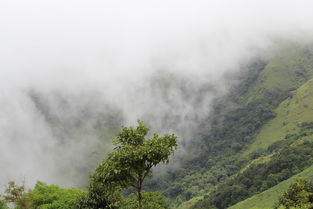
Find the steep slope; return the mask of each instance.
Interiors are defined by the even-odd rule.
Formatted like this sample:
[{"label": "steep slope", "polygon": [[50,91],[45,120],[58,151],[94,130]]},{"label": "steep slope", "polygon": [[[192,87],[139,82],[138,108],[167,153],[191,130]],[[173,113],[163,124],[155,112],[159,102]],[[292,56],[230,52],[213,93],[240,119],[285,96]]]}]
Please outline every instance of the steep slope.
[{"label": "steep slope", "polygon": [[[279,143],[279,141],[286,140],[293,138],[297,139],[289,146],[294,146],[305,141],[313,141],[312,131],[313,127],[313,79],[307,82],[295,91],[293,91],[287,99],[282,102],[276,110],[277,116],[267,124],[264,127],[257,136],[256,141],[248,150],[250,152],[261,148],[265,149],[274,142]],[[296,175],[263,192],[245,200],[229,208],[238,208],[242,209],[256,207],[264,208],[273,206],[277,200],[279,195],[287,189],[290,184],[295,180],[293,179],[300,177],[308,179],[313,179],[313,166]]]},{"label": "steep slope", "polygon": [[263,98],[267,96],[276,95],[290,90],[294,90],[304,83],[313,76],[313,47],[308,45],[302,45],[295,43],[289,43],[283,45],[274,52],[272,57],[269,62],[264,69],[260,74],[257,79],[249,89],[245,95],[243,95],[242,99],[248,102],[252,102]]},{"label": "steep slope", "polygon": [[274,207],[280,195],[287,190],[290,185],[298,178],[308,179],[309,180],[313,179],[313,166],[311,166],[300,173],[294,176],[263,192],[259,194],[253,196],[230,207],[228,208],[231,209],[250,209],[255,207],[260,208],[270,208]]},{"label": "steep slope", "polygon": [[[310,129],[310,123],[313,119],[311,104],[313,105],[312,88],[313,81],[307,82],[313,75],[313,51],[311,46],[291,43],[280,48],[261,71],[252,71],[253,75],[244,80],[228,98],[217,105],[220,114],[216,116],[217,120],[212,122],[210,134],[206,137],[204,142],[208,152],[199,160],[206,160],[199,169],[202,174],[197,173],[198,178],[204,176],[215,180],[207,183],[200,195],[191,196],[190,201],[183,203],[181,208],[205,208],[210,207],[225,208],[255,194],[266,190],[282,181],[287,179],[311,165],[312,158],[311,151],[312,143]],[[226,108],[233,101],[238,108],[232,109]],[[189,177],[193,179],[195,175],[190,172]],[[187,185],[181,180],[182,185]]]},{"label": "steep slope", "polygon": [[290,93],[289,97],[280,104],[276,111],[277,116],[265,125],[257,135],[255,140],[244,153],[248,154],[262,148],[265,149],[273,143],[277,141],[282,140],[291,135],[299,133],[301,127],[304,123],[313,121],[313,80],[310,80],[302,86],[297,90]]}]

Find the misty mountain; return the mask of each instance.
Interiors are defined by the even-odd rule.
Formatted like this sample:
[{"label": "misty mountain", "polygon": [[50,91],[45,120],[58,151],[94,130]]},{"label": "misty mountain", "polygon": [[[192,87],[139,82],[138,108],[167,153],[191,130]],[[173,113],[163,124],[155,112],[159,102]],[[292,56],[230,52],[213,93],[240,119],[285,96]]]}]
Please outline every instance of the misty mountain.
[{"label": "misty mountain", "polygon": [[[123,97],[118,101],[108,99],[101,92],[90,89],[78,92],[54,90],[50,91],[31,88],[24,90],[22,104],[26,104],[42,129],[37,130],[38,136],[33,141],[44,157],[39,163],[51,162],[46,167],[52,171],[47,178],[64,185],[75,185],[84,188],[88,183],[88,176],[112,148],[112,141],[120,127],[137,117],[143,120],[155,131],[163,133],[169,131],[176,133],[179,137],[179,150],[172,158],[170,164],[158,166],[154,170],[154,178],[145,183],[145,189],[160,192],[169,199],[173,208],[250,208],[254,206],[264,207],[261,198],[268,198],[266,206],[273,207],[281,193],[299,176],[310,179],[311,166],[313,162],[312,124],[313,96],[312,90],[313,68],[313,45],[309,43],[298,43],[288,41],[276,46],[269,57],[258,56],[241,65],[241,70],[234,73],[226,73],[221,79],[228,82],[228,87],[223,89],[215,82],[195,76],[178,74],[163,70],[147,76],[144,83],[133,83],[132,88],[126,89],[128,102],[123,104]],[[27,144],[18,138],[26,132],[17,128],[13,133],[6,131],[16,145]],[[35,168],[44,166],[32,161],[32,172],[36,172]],[[1,166],[7,166],[8,162],[3,161]],[[33,153],[34,158],[39,153]],[[29,151],[35,150],[32,146]]]},{"label": "misty mountain", "polygon": [[[25,197],[30,198],[31,189],[45,199],[49,194],[40,195],[43,190],[56,192],[58,197],[66,197],[61,204],[75,202],[74,198],[86,192],[90,176],[99,163],[114,149],[113,141],[121,127],[134,126],[139,118],[150,128],[152,133],[172,133],[178,136],[178,149],[168,162],[153,168],[153,177],[144,183],[145,190],[154,197],[173,208],[187,209],[206,208],[229,208],[274,207],[280,194],[287,190],[297,177],[312,179],[313,86],[312,2],[302,0],[252,1],[248,0],[230,1],[219,0],[127,1],[78,0],[74,1],[0,0],[0,154],[0,192],[4,191],[8,182],[13,186],[25,184]],[[0,209],[6,204],[0,194]],[[120,194],[125,197],[131,192],[127,189]],[[134,196],[125,200],[130,202],[135,200]],[[74,190],[61,187],[76,187]]]},{"label": "misty mountain", "polygon": [[[43,136],[37,137],[30,133],[33,143],[45,150],[43,153],[33,152],[33,147],[28,147],[27,141],[16,141],[15,143],[29,148],[23,151],[34,158],[40,155],[43,161],[50,161],[54,166],[46,169],[51,169],[47,178],[51,175],[52,182],[64,185],[87,186],[88,176],[112,148],[112,141],[121,126],[138,119],[145,121],[153,130],[161,133],[169,131],[177,133],[180,137],[180,144],[181,148],[173,164],[179,165],[180,159],[184,154],[185,150],[190,150],[194,149],[191,142],[193,135],[197,130],[197,125],[206,119],[211,110],[210,105],[213,99],[218,97],[220,91],[214,83],[198,80],[193,77],[171,73],[163,70],[151,75],[146,78],[146,82],[139,85],[134,82],[133,89],[128,89],[127,98],[132,98],[126,102],[122,99],[116,103],[94,89],[90,89],[76,93],[58,90],[48,91],[32,88],[23,91],[23,97],[27,102],[31,114],[37,117],[42,128],[35,132]],[[22,135],[26,136],[23,131],[15,128],[16,124],[12,125],[6,132],[15,129],[15,136],[18,140]],[[35,161],[31,161],[26,164],[39,168],[44,166]],[[24,174],[29,185],[34,181],[33,177]],[[28,124],[29,129],[36,129],[32,123]],[[25,121],[20,115],[19,124]],[[3,167],[10,162],[3,162]],[[14,174],[10,178],[16,178]]]},{"label": "misty mountain", "polygon": [[[288,185],[292,183],[297,175],[310,179],[309,170],[313,159],[312,150],[313,146],[312,141],[312,90],[311,86],[313,75],[313,69],[312,44],[302,45],[289,43],[280,47],[268,61],[255,62],[249,65],[248,71],[241,73],[240,80],[226,96],[215,101],[212,115],[207,120],[208,128],[201,131],[194,142],[201,144],[198,156],[186,159],[180,169],[168,171],[166,175],[148,183],[147,188],[158,188],[167,196],[173,199],[178,208],[225,208],[235,205],[231,208],[273,207],[278,200],[279,195],[286,190]],[[288,183],[278,185],[288,179]]]}]

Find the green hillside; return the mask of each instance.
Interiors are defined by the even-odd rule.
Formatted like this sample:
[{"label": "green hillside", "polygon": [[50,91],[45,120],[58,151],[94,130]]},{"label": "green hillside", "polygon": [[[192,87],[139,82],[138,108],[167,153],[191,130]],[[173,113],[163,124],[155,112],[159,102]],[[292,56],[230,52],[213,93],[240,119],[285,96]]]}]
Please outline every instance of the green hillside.
[{"label": "green hillside", "polygon": [[[201,168],[202,176],[197,173],[187,175],[194,181],[186,184],[184,178],[175,183],[182,184],[188,188],[188,184],[192,187],[197,181],[193,176],[203,177],[204,176],[220,176],[221,180],[207,185],[200,194],[193,196],[187,201],[181,204],[179,208],[192,208],[197,209],[210,207],[225,208],[240,201],[271,188],[276,191],[274,186],[311,166],[312,159],[311,150],[313,138],[311,128],[311,122],[313,122],[313,80],[309,79],[313,77],[313,51],[310,47],[293,43],[283,45],[280,49],[276,50],[273,56],[261,70],[253,69],[230,96],[218,104],[219,112],[224,112],[222,116],[223,120],[217,119],[221,122],[213,122],[212,133],[208,137],[208,154],[202,158],[207,159],[211,162],[215,162],[213,167]],[[239,96],[240,99],[235,110],[227,111],[228,101],[232,100],[236,102]],[[221,114],[217,114],[216,118],[221,118]],[[288,186],[279,188],[286,189]],[[210,155],[211,151],[215,155]]]},{"label": "green hillside", "polygon": [[244,153],[248,154],[261,148],[266,148],[273,143],[279,140],[282,140],[286,138],[286,136],[298,133],[300,129],[302,123],[307,122],[313,121],[313,80],[310,80],[295,91],[291,92],[288,98],[282,102],[276,110],[277,116],[265,125],[257,135],[255,140]]},{"label": "green hillside", "polygon": [[[262,148],[264,149],[275,142],[280,140],[284,140],[289,137],[299,134],[302,130],[304,126],[310,126],[313,120],[313,78],[296,90],[291,92],[288,98],[282,102],[276,110],[277,116],[265,125],[258,134],[254,143],[246,150],[245,154],[247,154]],[[286,190],[293,181],[297,178],[313,179],[313,165],[300,173],[259,194],[253,196],[229,208],[238,209],[246,209],[254,207],[263,208],[272,207],[277,201],[279,195]],[[312,136],[308,134],[304,134],[303,136],[299,137],[295,143],[301,143],[301,141],[309,140],[313,140]]]},{"label": "green hillside", "polygon": [[311,78],[313,74],[313,50],[312,48],[294,43],[285,44],[275,51],[273,56],[269,62],[259,75],[257,79],[244,96],[243,94],[243,99],[250,102],[257,100],[270,95],[281,93],[286,91],[293,90],[297,88]]},{"label": "green hillside", "polygon": [[[266,149],[275,142],[291,137],[300,133],[305,126],[310,126],[313,120],[313,80],[309,80],[297,89],[288,93],[288,97],[281,103],[275,111],[276,117],[267,123],[259,132],[256,136],[254,142],[244,151],[244,155],[250,154],[261,149]],[[255,91],[259,85],[259,89],[269,89],[278,91],[282,91],[284,89],[293,89],[305,79],[311,78],[312,69],[310,66],[310,61],[302,54],[301,59],[297,58],[298,62],[307,63],[303,66],[309,67],[304,71],[307,72],[305,78],[300,78],[292,74],[296,68],[300,64],[292,61],[296,56],[297,54],[301,54],[301,51],[292,52],[295,56],[287,59],[291,67],[292,65],[294,70],[290,71],[291,68],[287,67],[287,70],[279,76],[277,74],[280,68],[277,70],[274,69],[275,63],[280,63],[276,60],[268,64],[262,73],[261,78],[268,78],[263,75],[273,72],[277,76],[272,76],[268,79],[263,80],[263,85],[259,79],[257,84],[250,91]],[[277,200],[279,195],[287,189],[289,185],[293,182],[295,178],[301,177],[309,179],[313,177],[313,166],[294,176],[263,192],[238,203],[230,208],[238,208],[242,209],[256,207],[263,208],[272,207]],[[306,140],[312,140],[313,138],[310,134],[303,134],[303,136],[299,137],[296,143]],[[284,66],[281,63],[275,66]],[[251,96],[249,99],[256,99]],[[260,159],[264,159],[263,155]],[[274,79],[278,79],[275,82]],[[287,78],[284,76],[288,75]],[[253,160],[258,161],[259,159]]]},{"label": "green hillside", "polygon": [[233,206],[229,207],[229,209],[249,209],[254,207],[261,208],[270,208],[274,206],[278,199],[279,195],[286,191],[289,186],[298,178],[309,179],[313,179],[313,166],[311,166],[300,173],[294,176],[263,192],[238,203]]}]

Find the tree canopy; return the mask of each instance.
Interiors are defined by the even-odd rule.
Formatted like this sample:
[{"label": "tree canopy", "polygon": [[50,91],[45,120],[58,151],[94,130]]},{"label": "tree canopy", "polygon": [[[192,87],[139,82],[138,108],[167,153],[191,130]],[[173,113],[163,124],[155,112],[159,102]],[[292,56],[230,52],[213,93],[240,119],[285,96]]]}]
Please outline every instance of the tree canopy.
[{"label": "tree canopy", "polygon": [[279,199],[278,205],[286,207],[287,209],[292,208],[298,207],[305,208],[313,208],[313,183],[312,181],[308,181],[304,179],[297,179],[297,181],[291,185],[288,189]]},{"label": "tree canopy", "polygon": [[152,168],[160,163],[167,163],[171,154],[172,154],[177,147],[177,137],[173,134],[165,134],[164,136],[160,136],[157,134],[153,134],[151,138],[145,138],[150,130],[140,121],[138,121],[138,127],[122,127],[122,130],[118,133],[116,138],[114,141],[115,148],[97,168],[91,177],[90,192],[87,202],[94,204],[94,207],[100,207],[96,204],[102,201],[102,208],[105,203],[108,209],[114,207],[114,199],[118,198],[116,192],[120,191],[126,188],[131,187],[135,188],[138,201],[138,208],[143,209],[142,195],[143,181],[152,174]]}]

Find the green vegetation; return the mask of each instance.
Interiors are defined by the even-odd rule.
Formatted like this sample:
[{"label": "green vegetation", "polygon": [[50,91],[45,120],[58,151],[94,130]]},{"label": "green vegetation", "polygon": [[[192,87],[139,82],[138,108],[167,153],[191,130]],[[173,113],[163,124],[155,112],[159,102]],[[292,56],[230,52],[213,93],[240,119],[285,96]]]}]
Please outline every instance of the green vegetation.
[{"label": "green vegetation", "polygon": [[[199,155],[192,159],[187,159],[183,162],[184,167],[175,171],[170,171],[165,178],[157,179],[157,183],[151,182],[147,185],[151,188],[156,188],[164,192],[165,195],[173,199],[176,199],[176,203],[180,204],[193,198],[198,197],[189,202],[195,202],[202,199],[203,195],[210,193],[215,186],[240,170],[248,160],[247,158],[239,158],[239,152],[245,148],[246,144],[251,142],[255,134],[266,122],[275,117],[274,110],[275,104],[268,103],[275,98],[269,98],[251,103],[239,105],[236,109],[232,108],[234,105],[232,101],[236,99],[241,91],[234,91],[227,98],[220,100],[215,107],[215,111],[210,120],[204,123],[210,123],[210,130],[207,132],[201,132],[198,141],[199,150],[198,151]],[[257,63],[252,67],[253,75],[247,74],[244,80],[251,83],[259,73],[264,64]],[[244,81],[238,88],[243,89],[247,89],[247,85]]]},{"label": "green vegetation", "polygon": [[[302,87],[297,91],[293,91],[309,80],[313,73],[313,64],[312,47],[304,46],[297,44],[290,44],[282,47],[267,63],[257,62],[249,66],[249,70],[240,77],[240,84],[228,95],[217,102],[210,120],[204,122],[209,124],[210,129],[206,132],[200,132],[200,153],[196,158],[185,160],[183,169],[169,173],[164,179],[158,179],[157,189],[164,191],[164,194],[179,203],[181,208],[206,208],[212,204],[220,208],[224,208],[253,195],[259,193],[300,172],[310,165],[310,157],[306,158],[306,153],[313,147],[304,145],[297,145],[296,141],[311,144],[311,136],[310,129],[303,126],[304,122],[310,123],[312,114],[310,106],[313,102],[311,96],[302,96],[309,100],[304,102],[303,108],[307,108],[307,112],[302,112],[306,117],[304,121],[299,111],[292,109],[288,112],[296,111],[286,119],[281,120],[281,106],[288,100],[293,101],[306,86]],[[280,127],[288,126],[288,122],[297,128],[293,131],[288,132]],[[282,121],[280,126],[271,126],[277,120]],[[290,161],[300,162],[299,165],[284,161],[290,157]],[[153,182],[147,186],[155,187],[156,183]],[[312,89],[309,81],[306,89]],[[246,178],[251,179],[252,183],[246,182]],[[280,164],[287,164],[285,168]],[[301,117],[302,124],[298,122]],[[257,181],[253,182],[256,176]],[[294,156],[289,156],[289,152]],[[311,91],[306,90],[307,94]]]},{"label": "green vegetation", "polygon": [[61,209],[59,208],[68,209],[73,208],[78,198],[84,194],[85,192],[81,190],[73,188],[62,188],[56,185],[48,185],[42,182],[37,182],[37,183],[34,188],[34,189],[29,192],[32,198],[32,208],[41,209]]},{"label": "green vegetation", "polygon": [[254,207],[261,208],[265,207],[268,208],[273,208],[278,201],[279,197],[286,191],[287,191],[288,187],[299,178],[308,180],[313,179],[313,166],[310,166],[310,167],[306,169],[300,173],[296,175],[295,175],[287,180],[281,182],[275,186],[261,193],[257,194],[238,203],[230,207],[230,209],[249,209]]},{"label": "green vegetation", "polygon": [[312,208],[313,206],[313,184],[312,182],[301,179],[299,179],[289,187],[287,191],[279,198],[278,205],[285,206],[283,207],[290,208],[295,207]]},{"label": "green vegetation", "polygon": [[[261,148],[265,148],[276,141],[284,139],[286,135],[296,131],[294,127],[298,126],[294,124],[302,121],[312,120],[310,112],[304,112],[310,109],[305,107],[313,101],[302,101],[307,91],[312,91],[310,82],[296,92],[293,92],[313,77],[313,51],[312,47],[295,44],[289,43],[291,44],[284,45],[274,56],[262,71],[255,82],[243,97],[245,101],[252,102],[259,98],[270,97],[274,95],[285,95],[282,97],[288,98],[274,111],[278,116],[265,126],[258,135],[255,140],[245,152],[245,154],[249,154]],[[298,102],[303,103],[297,107]],[[282,101],[278,98],[276,99],[280,101]]]},{"label": "green vegetation", "polygon": [[13,203],[16,207],[18,209],[27,209],[32,207],[32,196],[31,194],[26,192],[25,190],[25,186],[23,185],[20,186],[15,183],[14,181],[10,181],[5,189],[3,197],[4,200],[9,203]]},{"label": "green vegetation", "polygon": [[307,82],[297,90],[290,93],[290,95],[287,99],[283,101],[275,111],[277,116],[263,127],[256,137],[254,142],[244,153],[247,154],[262,148],[265,149],[270,145],[277,141],[282,140],[291,135],[299,132],[301,128],[301,124],[304,123],[313,121],[313,79]]},{"label": "green vegetation", "polygon": [[262,71],[255,82],[250,86],[246,94],[242,96],[245,101],[251,102],[273,95],[273,94],[278,95],[287,91],[296,89],[303,84],[313,76],[313,67],[312,56],[313,48],[306,45],[302,45],[297,43],[290,43],[290,42],[282,45],[277,49],[273,53],[272,57],[269,62]]},{"label": "green vegetation", "polygon": [[42,182],[38,182],[33,189],[26,191],[24,185],[18,186],[14,181],[10,181],[7,186],[4,192],[3,198],[0,202],[0,208],[4,209],[8,208],[4,202],[13,203],[16,209],[74,209],[78,198],[82,196],[85,192],[81,190],[73,188],[62,188],[56,185],[48,185]]},{"label": "green vegetation", "polygon": [[[134,208],[145,209],[164,209],[169,208],[166,198],[157,192],[143,192],[143,181],[152,174],[151,168],[162,162],[167,163],[171,154],[173,153],[177,146],[177,137],[172,134],[168,134],[160,136],[154,133],[150,139],[145,138],[149,130],[140,120],[138,124],[137,128],[131,127],[122,127],[122,130],[118,133],[114,143],[116,147],[98,167],[92,175],[89,190],[90,191],[86,192],[73,188],[65,189],[55,185],[48,185],[42,182],[38,182],[33,189],[26,192],[24,185],[20,186],[13,181],[9,182],[3,196],[4,201],[14,204],[16,209],[80,209],[119,208],[130,209]],[[124,199],[121,192],[130,187],[135,189],[136,195],[130,195]],[[1,207],[6,208],[5,203],[1,201]]]},{"label": "green vegetation", "polygon": [[271,154],[271,156],[265,160],[250,164],[243,170],[236,175],[220,184],[216,189],[212,191],[208,197],[201,200],[199,204],[196,204],[196,209],[200,205],[212,205],[218,208],[225,208],[234,204],[256,193],[264,191],[269,188],[274,186],[280,182],[287,179],[303,170],[313,163],[313,140],[312,131],[310,127],[310,123],[303,125],[300,133],[291,137],[280,143],[271,146],[261,154],[267,155]]},{"label": "green vegetation", "polygon": [[8,209],[8,207],[6,203],[4,202],[6,201],[0,200],[0,209]]},{"label": "green vegetation", "polygon": [[[164,196],[157,192],[144,192],[142,193],[143,201],[143,209],[168,209],[170,208],[169,204]],[[122,200],[119,206],[120,209],[133,209],[138,208],[138,203],[137,196],[133,194],[128,197]]]},{"label": "green vegetation", "polygon": [[122,129],[117,135],[117,137],[114,142],[116,146],[113,151],[108,156],[96,169],[92,176],[89,191],[86,197],[82,202],[80,208],[113,208],[118,206],[120,200],[119,193],[129,187],[133,187],[136,193],[138,202],[138,208],[143,209],[143,197],[142,195],[143,183],[146,177],[150,176],[152,173],[151,168],[162,162],[165,163],[169,161],[169,157],[173,153],[177,146],[177,137],[172,134],[167,134],[161,137],[157,134],[153,134],[152,139],[146,139],[149,129],[139,120],[137,128],[131,127],[122,127]]}]

